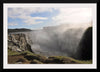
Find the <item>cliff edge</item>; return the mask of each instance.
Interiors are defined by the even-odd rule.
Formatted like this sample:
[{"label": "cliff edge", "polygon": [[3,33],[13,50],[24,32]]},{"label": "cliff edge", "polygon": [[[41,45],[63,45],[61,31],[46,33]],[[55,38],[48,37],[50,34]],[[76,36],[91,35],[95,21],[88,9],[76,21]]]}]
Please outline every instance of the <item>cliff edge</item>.
[{"label": "cliff edge", "polygon": [[8,37],[8,49],[10,49],[10,50],[19,52],[26,51],[27,50],[32,52],[31,47],[31,45],[29,45],[26,39],[26,38],[25,34],[19,33],[21,34],[9,34]]}]

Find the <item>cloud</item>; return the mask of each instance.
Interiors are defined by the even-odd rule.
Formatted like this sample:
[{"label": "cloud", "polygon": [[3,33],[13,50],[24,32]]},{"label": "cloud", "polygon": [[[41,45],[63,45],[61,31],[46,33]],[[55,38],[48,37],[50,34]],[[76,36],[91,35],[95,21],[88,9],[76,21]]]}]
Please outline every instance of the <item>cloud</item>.
[{"label": "cloud", "polygon": [[42,23],[44,22],[42,21],[35,21],[38,20],[47,20],[49,18],[45,17],[32,17],[31,14],[35,13],[39,12],[38,13],[42,12],[46,12],[47,11],[52,12],[52,8],[9,8],[8,11],[8,17],[15,19],[17,18],[22,20],[22,22],[23,22],[27,25],[37,24]]},{"label": "cloud", "polygon": [[19,24],[16,23],[8,23],[8,26],[15,26]]},{"label": "cloud", "polygon": [[92,19],[92,9],[90,8],[55,8],[58,9],[60,13],[56,16],[52,18],[56,23],[63,24],[68,24],[66,23],[75,24],[73,25],[77,24],[78,27],[78,24],[82,25],[79,23],[87,23],[91,21]]},{"label": "cloud", "polygon": [[33,19],[35,19],[46,20],[49,18],[45,17],[33,17]]},{"label": "cloud", "polygon": [[30,14],[35,13],[48,12],[52,12],[54,10],[51,8],[44,8],[46,7],[42,8],[37,7],[33,8],[35,7],[31,8],[9,8],[8,11],[8,17],[12,18],[16,18],[21,16],[21,15],[25,16],[29,16]]},{"label": "cloud", "polygon": [[[55,8],[51,8],[51,7],[50,8],[44,7],[41,8],[41,7],[31,7],[31,8],[27,8],[25,7],[25,8],[10,8],[8,9],[8,17],[13,18],[13,19],[17,19],[18,18],[18,19],[21,19],[22,22],[23,22],[23,24],[25,24],[25,25],[33,25],[33,24],[39,24],[39,23],[43,23],[44,22],[44,20],[50,19],[48,17],[39,17],[39,16],[35,16],[33,17],[30,15],[35,13],[41,13],[41,12],[53,12],[54,11],[53,9],[55,9],[56,11],[59,11],[59,14],[56,15],[57,15],[52,17],[52,25],[53,25],[53,21],[55,25],[58,25],[58,24],[67,24],[67,23],[73,25],[73,26],[77,26],[78,27],[80,25],[82,26],[84,25],[84,26],[89,26],[90,24],[87,24],[87,25],[84,24],[83,23],[87,23],[90,22],[92,20],[92,9],[91,8],[64,8],[64,7],[62,8],[62,7],[55,7]],[[81,24],[83,24],[83,25],[81,25]],[[49,23],[48,23],[49,26]],[[80,23],[82,23],[80,24]],[[51,24],[51,23],[50,23]]]},{"label": "cloud", "polygon": [[31,25],[36,24],[43,23],[43,21],[35,21],[38,20],[47,20],[49,18],[45,17],[27,17],[25,18],[24,18],[23,22],[27,25]]},{"label": "cloud", "polygon": [[[40,18],[36,18],[32,17],[23,21],[26,25],[31,25],[36,24],[43,23],[43,21],[37,21],[35,20]],[[41,17],[40,19],[42,19]],[[44,19],[45,19],[45,18],[44,17]]]}]

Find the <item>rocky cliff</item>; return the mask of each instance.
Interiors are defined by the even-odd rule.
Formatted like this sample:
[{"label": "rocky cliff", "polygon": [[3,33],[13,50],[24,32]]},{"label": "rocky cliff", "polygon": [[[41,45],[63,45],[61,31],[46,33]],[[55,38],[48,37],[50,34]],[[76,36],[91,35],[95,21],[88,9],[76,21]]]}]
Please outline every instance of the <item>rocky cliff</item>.
[{"label": "rocky cliff", "polygon": [[78,59],[85,60],[91,60],[92,58],[92,27],[89,27],[85,32],[83,35],[78,47],[77,54],[76,54],[78,57]]},{"label": "rocky cliff", "polygon": [[38,54],[43,55],[48,57],[51,56],[65,56],[75,58],[77,59],[88,60],[92,58],[92,39],[91,41],[92,35],[92,30],[93,29],[89,28],[87,30],[83,28],[67,28],[67,26],[66,25],[62,26],[63,25],[59,26],[51,27],[46,27],[42,29],[36,30],[34,30],[30,32],[20,32],[15,33],[15,32],[11,34],[11,32],[8,36],[8,47],[10,50],[20,52],[28,50],[35,53],[36,54]]},{"label": "rocky cliff", "polygon": [[21,33],[17,34],[9,34],[8,37],[8,49],[11,49],[9,50],[20,52],[28,50],[32,52],[31,47],[28,43],[26,39],[26,35]]}]

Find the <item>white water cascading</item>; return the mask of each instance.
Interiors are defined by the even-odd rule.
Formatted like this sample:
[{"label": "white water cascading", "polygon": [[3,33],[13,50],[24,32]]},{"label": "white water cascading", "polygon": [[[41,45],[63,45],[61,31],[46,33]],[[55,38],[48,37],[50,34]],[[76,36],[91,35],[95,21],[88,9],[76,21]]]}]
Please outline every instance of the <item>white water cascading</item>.
[{"label": "white water cascading", "polygon": [[86,29],[79,27],[81,28],[69,28],[64,25],[60,26],[46,27],[45,27],[42,29],[38,30],[34,30],[28,33],[27,34],[29,38],[28,42],[29,41],[30,41],[31,47],[34,53],[35,52],[36,54],[40,54],[46,56],[66,56],[75,57],[75,54],[77,50],[77,47],[83,34],[85,30]]}]

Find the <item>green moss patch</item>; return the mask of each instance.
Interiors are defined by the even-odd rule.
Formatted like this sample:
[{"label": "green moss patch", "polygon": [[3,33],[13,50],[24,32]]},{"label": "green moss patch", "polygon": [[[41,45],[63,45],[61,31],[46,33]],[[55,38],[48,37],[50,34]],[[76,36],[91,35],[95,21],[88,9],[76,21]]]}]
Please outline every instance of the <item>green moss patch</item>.
[{"label": "green moss patch", "polygon": [[[9,63],[16,63],[17,61],[20,62],[24,63],[23,62],[25,63],[38,64],[92,64],[92,60],[77,60],[70,57],[62,56],[51,56],[47,58],[44,56],[37,54],[35,54],[29,51],[18,52],[12,51],[8,49],[8,57],[10,62]],[[18,57],[19,57],[19,58],[18,59]],[[22,58],[21,59],[21,57],[22,57]],[[12,61],[13,62],[11,62],[11,61]]]},{"label": "green moss patch", "polygon": [[83,61],[74,59],[70,57],[60,56],[50,56],[52,57],[48,57],[48,59],[44,62],[48,63],[52,63],[55,64],[53,63],[58,64],[91,64],[92,62],[92,60]]},{"label": "green moss patch", "polygon": [[30,64],[44,64],[38,60],[35,59],[31,61]]}]

